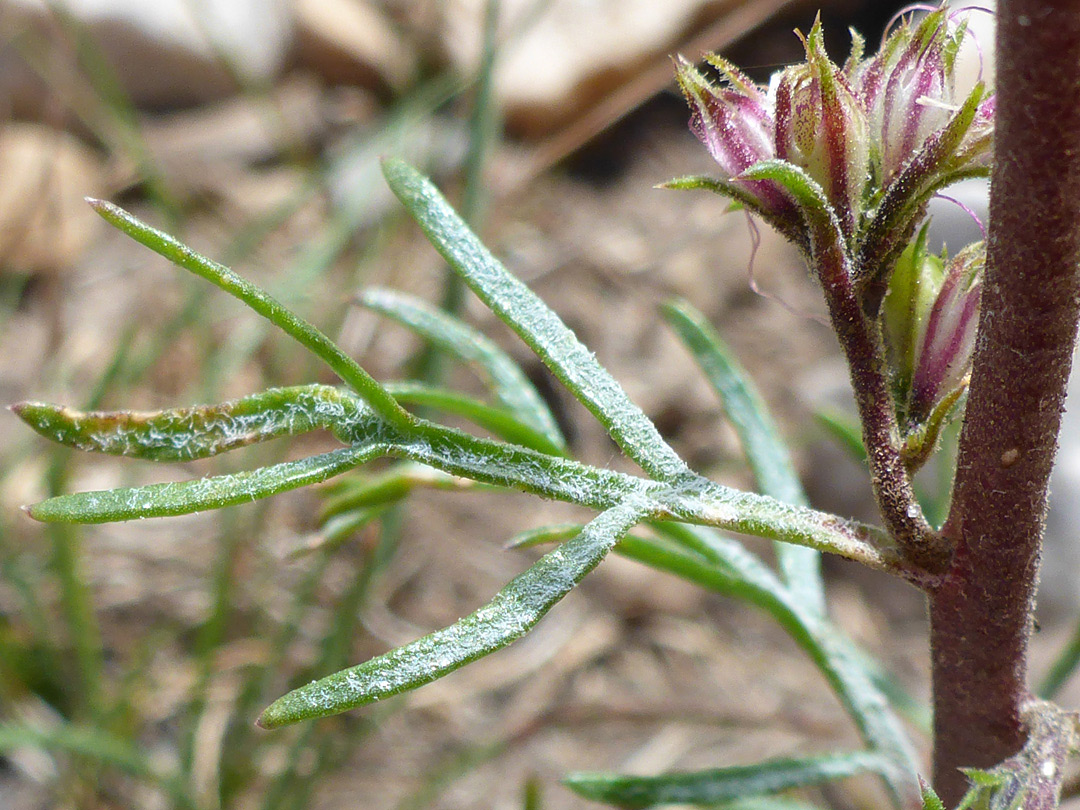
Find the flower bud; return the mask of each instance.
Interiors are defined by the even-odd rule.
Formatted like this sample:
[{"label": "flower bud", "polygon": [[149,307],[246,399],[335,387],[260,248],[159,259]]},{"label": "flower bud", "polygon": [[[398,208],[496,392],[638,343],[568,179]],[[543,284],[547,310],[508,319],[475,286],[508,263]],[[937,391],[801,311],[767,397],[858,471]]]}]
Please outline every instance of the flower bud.
[{"label": "flower bud", "polygon": [[908,411],[912,422],[920,422],[928,418],[937,403],[965,386],[972,360],[986,257],[984,242],[978,242],[964,249],[948,263],[940,289],[923,327],[911,388]]},{"label": "flower bud", "polygon": [[[719,88],[681,56],[677,63],[678,82],[691,107],[691,129],[708,150],[728,178],[735,178],[753,164],[776,157],[773,139],[774,125],[770,101],[764,92],[728,62],[714,55],[708,55],[707,60],[724,75],[729,84]],[[794,207],[780,184],[769,181],[743,181],[743,185],[759,199],[764,207],[778,214],[788,213]]]},{"label": "flower bud", "polygon": [[926,323],[944,279],[944,263],[941,257],[931,254],[927,248],[927,225],[920,230],[916,240],[903,251],[891,275],[887,294],[882,307],[882,323],[894,393],[897,403],[906,403],[910,393],[919,348],[923,339]]},{"label": "flower bud", "polygon": [[[857,66],[853,72],[855,88],[867,110],[875,143],[874,156],[881,185],[887,186],[933,135],[947,126],[964,101],[956,95],[954,77],[956,56],[967,30],[961,13],[942,8],[927,14],[917,26],[909,19],[904,19],[873,58]],[[984,105],[964,142],[971,150],[970,160],[988,160],[993,120],[993,104]]]},{"label": "flower bud", "polygon": [[866,116],[862,105],[842,71],[828,59],[824,49],[820,18],[804,41],[807,58],[805,63],[790,67],[781,74],[776,89],[776,156],[804,169],[810,177],[820,184],[839,218],[846,235],[850,236],[858,220],[869,173],[869,151]]}]

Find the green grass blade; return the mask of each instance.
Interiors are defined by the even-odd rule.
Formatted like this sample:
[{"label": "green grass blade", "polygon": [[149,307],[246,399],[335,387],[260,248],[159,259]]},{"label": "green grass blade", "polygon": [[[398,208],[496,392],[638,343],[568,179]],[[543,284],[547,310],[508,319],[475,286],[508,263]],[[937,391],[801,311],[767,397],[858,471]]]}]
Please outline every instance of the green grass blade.
[{"label": "green grass blade", "polygon": [[343,448],[320,455],[255,470],[182,482],[173,482],[130,488],[77,493],[53,497],[27,508],[31,517],[45,522],[68,523],[99,523],[179,515],[244,503],[322,481],[353,468],[379,455],[383,449],[375,445]]},{"label": "green grass blade", "polygon": [[418,222],[434,246],[484,303],[515,331],[580,401],[599,419],[626,454],[652,476],[665,482],[693,477],[685,464],[661,437],[653,424],[558,316],[525,285],[502,266],[472,232],[432,183],[402,160],[384,160],[383,170],[390,187]]},{"label": "green grass blade", "polygon": [[171,798],[174,807],[186,810],[197,810],[197,804],[179,778],[162,772],[154,765],[143,749],[129,740],[115,736],[101,729],[64,724],[48,729],[38,729],[27,726],[6,723],[0,725],[0,753],[6,753],[23,748],[32,747],[50,751],[63,751],[116,769],[153,785]]},{"label": "green grass blade", "polygon": [[595,518],[575,539],[550,552],[504,587],[487,605],[453,625],[359,665],[292,691],[269,706],[258,720],[262,727],[273,728],[303,720],[328,716],[419,687],[502,648],[526,633],[595,566],[630,528],[648,511],[633,501],[619,505]]},{"label": "green grass blade", "polygon": [[760,796],[728,802],[718,806],[714,810],[821,810],[817,806],[798,800],[785,797],[771,796]]},{"label": "green grass blade", "polygon": [[1044,699],[1049,700],[1053,699],[1064,685],[1075,673],[1080,665],[1080,624],[1078,624],[1076,630],[1066,646],[1052,664],[1038,690],[1038,695]]},{"label": "green grass blade", "polygon": [[316,552],[326,554],[331,553],[349,539],[358,535],[359,531],[381,517],[395,504],[388,503],[377,506],[360,508],[344,514],[337,515],[324,522],[317,533],[309,537],[304,544],[289,554],[289,560],[292,561]]},{"label": "green grass blade", "polygon": [[[738,436],[760,492],[786,503],[807,506],[808,502],[787,448],[758,391],[731,351],[701,313],[684,301],[671,301],[662,308],[665,318],[690,350],[701,369],[718,394],[728,418]],[[824,614],[825,602],[819,553],[808,548],[778,542],[776,552],[782,577],[796,597],[818,612]]]},{"label": "green grass blade", "polygon": [[398,503],[418,487],[454,491],[473,489],[484,486],[475,482],[447,474],[422,464],[403,463],[386,472],[370,476],[354,477],[340,482],[340,486],[327,486],[331,491],[320,515],[319,522],[324,522],[334,517],[357,509]]},{"label": "green grass blade", "polygon": [[562,524],[554,524],[531,529],[520,532],[505,543],[504,548],[509,549],[516,549],[525,548],[565,541],[575,536],[581,532],[583,525],[579,523],[566,523]]},{"label": "green grass blade", "polygon": [[561,453],[566,451],[565,441],[550,410],[533,385],[512,358],[484,335],[458,319],[433,308],[421,299],[391,290],[373,288],[363,292],[357,301],[365,307],[391,318],[419,335],[436,348],[473,368],[488,384],[497,400],[518,418],[546,437]]},{"label": "green grass blade", "polygon": [[885,764],[880,756],[864,752],[846,753],[796,759],[777,759],[746,766],[727,767],[690,773],[675,773],[652,777],[640,777],[601,773],[577,773],[568,775],[563,781],[572,790],[585,798],[625,808],[645,808],[660,804],[716,804],[845,778],[869,771],[881,771]]},{"label": "green grass blade", "polygon": [[45,403],[25,402],[10,406],[13,412],[40,434],[63,445],[77,449],[163,462],[187,461],[206,458],[240,447],[286,435],[294,435],[318,429],[334,429],[355,420],[361,406],[352,396],[329,386],[311,385],[269,390],[220,404],[146,412],[118,411],[79,411]]},{"label": "green grass blade", "polygon": [[861,434],[861,428],[857,420],[837,410],[826,408],[818,410],[814,413],[814,418],[827,434],[856,462],[862,464],[868,464],[868,457]]},{"label": "green grass blade", "polygon": [[416,405],[463,417],[505,441],[527,447],[549,455],[566,455],[565,443],[556,443],[546,434],[521,420],[518,414],[494,407],[468,396],[449,390],[413,382],[387,383],[386,388],[401,404]]},{"label": "green grass blade", "polygon": [[172,237],[144,223],[125,210],[102,200],[87,200],[92,208],[110,224],[178,266],[210,282],[237,298],[295,339],[323,361],[348,385],[352,388],[385,420],[399,428],[411,425],[412,418],[371,376],[324,334],[265,292],[230,269],[199,254]]}]

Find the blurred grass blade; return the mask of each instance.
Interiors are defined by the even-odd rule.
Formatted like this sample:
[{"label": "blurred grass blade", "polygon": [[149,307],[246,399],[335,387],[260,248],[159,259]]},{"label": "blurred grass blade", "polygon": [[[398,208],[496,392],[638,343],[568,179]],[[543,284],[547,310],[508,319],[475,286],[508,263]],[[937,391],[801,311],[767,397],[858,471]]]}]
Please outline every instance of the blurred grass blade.
[{"label": "blurred grass blade", "polygon": [[271,296],[230,269],[199,254],[172,237],[142,222],[128,212],[111,203],[99,200],[88,200],[91,207],[109,223],[176,265],[197,275],[237,298],[295,339],[327,364],[348,385],[352,388],[384,419],[398,428],[406,428],[413,419],[371,376],[324,334]]},{"label": "blurred grass blade", "polygon": [[[746,372],[704,316],[685,301],[677,300],[666,303],[662,309],[665,318],[690,350],[702,371],[718,394],[725,412],[738,436],[760,492],[783,502],[803,506],[809,505],[786,446],[762,399]],[[825,613],[825,602],[819,551],[779,542],[775,549],[782,576],[797,598],[819,613]]]},{"label": "blurred grass blade", "polygon": [[186,514],[248,502],[319,482],[353,468],[383,453],[383,448],[375,444],[343,448],[320,455],[250,471],[182,482],[173,482],[130,488],[77,493],[53,497],[27,508],[31,517],[46,522],[71,523],[99,523]]},{"label": "blurred grass blade", "polygon": [[327,554],[334,551],[351,538],[355,536],[364,528],[384,515],[394,504],[388,503],[377,506],[360,508],[344,514],[337,515],[329,519],[298,548],[289,553],[288,560],[293,561],[313,553]]},{"label": "blurred grass blade", "polygon": [[362,406],[353,397],[329,386],[310,385],[269,390],[225,403],[148,412],[118,411],[80,411],[44,403],[26,402],[11,406],[11,410],[40,434],[51,440],[76,449],[164,462],[188,461],[210,457],[240,447],[286,435],[294,435],[318,429],[333,429],[356,418]]},{"label": "blurred grass blade", "polygon": [[357,300],[365,307],[391,318],[421,336],[436,348],[473,368],[488,384],[497,400],[518,418],[546,437],[562,452],[566,451],[565,441],[549,408],[515,361],[487,337],[462,321],[432,307],[421,299],[400,292],[379,288],[365,290]]},{"label": "blurred grass blade", "polygon": [[800,800],[777,796],[761,796],[737,800],[717,805],[715,810],[821,810],[816,806]]},{"label": "blurred grass blade", "polygon": [[881,756],[864,752],[848,753],[796,759],[771,760],[752,765],[722,768],[690,773],[675,773],[652,777],[640,777],[601,773],[576,773],[565,776],[564,783],[582,797],[624,808],[645,808],[660,804],[713,804],[767,794],[848,777],[869,771],[879,771],[886,766]]},{"label": "blurred grass blade", "polygon": [[932,737],[933,715],[931,706],[926,702],[918,698],[907,689],[881,661],[853,644],[849,644],[848,648],[851,654],[859,663],[867,677],[878,691],[884,696],[895,710],[910,726],[926,735],[928,739]]},{"label": "blurred grass blade", "polygon": [[269,706],[259,719],[259,725],[269,728],[335,714],[422,686],[503,647],[525,634],[597,564],[632,526],[648,511],[632,500],[608,510],[590,522],[576,538],[543,556],[540,560],[505,586],[488,604],[453,625],[383,655],[290,692]]},{"label": "blurred grass blade", "polygon": [[537,430],[534,426],[523,422],[516,413],[492,406],[456,392],[415,382],[387,383],[386,388],[401,404],[417,405],[463,417],[505,441],[527,447],[549,455],[566,455],[565,443],[556,443],[546,434]]},{"label": "blurred grass blade", "polygon": [[417,487],[444,490],[466,490],[486,486],[472,481],[448,474],[425,465],[406,462],[398,465],[389,471],[371,476],[354,477],[342,481],[340,486],[334,487],[326,501],[319,519],[324,522],[336,516],[361,508],[394,504],[406,497]]},{"label": "blurred grass blade", "polygon": [[504,548],[509,549],[516,549],[527,548],[566,540],[575,536],[582,531],[583,524],[568,523],[550,525],[524,531],[519,533],[505,543]]},{"label": "blurred grass blade", "polygon": [[383,170],[390,187],[418,222],[440,254],[480,298],[529,345],[558,378],[601,422],[626,454],[652,476],[663,481],[687,480],[695,476],[661,437],[653,424],[559,317],[526,286],[503,267],[472,232],[432,183],[403,161],[390,159],[383,162]]},{"label": "blurred grass blade", "polygon": [[1052,664],[1038,690],[1038,695],[1045,700],[1050,700],[1054,698],[1065,684],[1075,673],[1080,665],[1080,624],[1078,624],[1071,639],[1056,660]]},{"label": "blurred grass blade", "polygon": [[162,773],[153,763],[147,752],[137,744],[97,728],[73,726],[65,723],[50,729],[40,729],[9,723],[0,724],[0,754],[6,754],[19,749],[31,747],[49,751],[63,751],[116,769],[151,784],[171,798],[174,807],[184,810],[197,810],[197,805],[179,777]]},{"label": "blurred grass blade", "polygon": [[868,456],[862,439],[861,430],[857,420],[836,410],[828,408],[816,410],[813,417],[825,431],[852,459],[861,464],[868,464]]}]

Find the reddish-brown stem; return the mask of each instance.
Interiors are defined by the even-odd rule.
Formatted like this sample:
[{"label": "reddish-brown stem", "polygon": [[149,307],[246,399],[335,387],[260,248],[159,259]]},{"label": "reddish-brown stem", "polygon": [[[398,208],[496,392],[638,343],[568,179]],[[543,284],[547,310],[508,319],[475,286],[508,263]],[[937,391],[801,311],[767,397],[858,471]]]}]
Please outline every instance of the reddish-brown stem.
[{"label": "reddish-brown stem", "polygon": [[815,253],[814,263],[823,287],[832,325],[846,358],[863,432],[864,445],[867,449],[874,493],[885,525],[907,560],[930,573],[941,573],[948,560],[947,550],[927,522],[913,492],[910,476],[901,453],[901,442],[888,377],[883,343],[877,328],[864,312],[852,280],[850,266],[838,239],[832,248]]},{"label": "reddish-brown stem", "polygon": [[1077,325],[1080,277],[1080,0],[1001,0],[999,6],[996,153],[991,199],[988,262],[971,384],[960,448],[953,506],[944,531],[957,548],[950,568],[930,600],[934,697],[934,785],[948,807],[956,804],[966,787],[958,766],[991,767],[1016,752],[1024,742],[1021,708],[1027,696],[1026,661],[1047,491]]}]

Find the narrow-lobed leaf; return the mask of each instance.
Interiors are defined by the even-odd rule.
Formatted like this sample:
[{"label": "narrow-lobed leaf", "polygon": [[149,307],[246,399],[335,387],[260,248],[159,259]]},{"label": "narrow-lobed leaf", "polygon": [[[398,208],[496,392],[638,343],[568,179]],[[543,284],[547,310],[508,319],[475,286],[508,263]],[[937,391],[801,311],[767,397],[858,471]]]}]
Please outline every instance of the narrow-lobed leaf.
[{"label": "narrow-lobed leaf", "polygon": [[545,433],[538,431],[534,425],[523,422],[517,413],[494,407],[468,396],[452,391],[416,382],[400,382],[386,384],[387,390],[402,404],[420,406],[460,416],[489,431],[500,439],[551,455],[566,455],[565,443],[556,443]]},{"label": "narrow-lobed leaf", "polygon": [[645,808],[660,804],[712,804],[776,793],[781,791],[845,778],[865,772],[879,772],[887,766],[881,756],[864,751],[796,759],[776,759],[752,765],[721,768],[689,773],[675,773],[652,777],[628,776],[604,773],[577,773],[568,775],[563,782],[582,797],[624,808]]},{"label": "narrow-lobed leaf", "polygon": [[688,551],[667,547],[635,537],[628,537],[618,546],[621,554],[723,594],[746,601],[768,612],[808,654],[831,685],[870,748],[884,756],[894,767],[884,777],[900,807],[905,805],[904,798],[912,795],[917,767],[914,751],[903,729],[884,696],[867,673],[855,648],[828,620],[803,608],[770,570],[741,544],[706,528],[670,523],[654,523],[652,528],[686,547]]},{"label": "narrow-lobed leaf", "polygon": [[182,482],[172,482],[129,488],[68,494],[51,498],[27,508],[31,517],[46,522],[90,524],[179,515],[245,503],[322,481],[356,467],[385,452],[378,444],[343,448],[319,455],[255,470]]},{"label": "narrow-lobed leaf", "polygon": [[[803,545],[856,560],[877,569],[907,576],[913,574],[888,537],[880,530],[803,507],[788,505],[763,495],[739,491],[699,478],[689,483],[668,485],[472,436],[450,428],[423,423],[420,436],[390,437],[384,427],[376,436],[386,443],[387,454],[423,463],[452,474],[498,486],[511,487],[597,509],[609,508],[632,494],[653,504],[653,517],[710,526]],[[364,442],[362,433],[353,440]]]},{"label": "narrow-lobed leaf", "polygon": [[451,626],[361,664],[292,691],[269,706],[259,719],[259,725],[269,728],[335,714],[422,686],[505,646],[525,634],[599,562],[631,527],[647,514],[648,508],[630,499],[598,516],[574,539],[552,551],[506,585],[488,604]]},{"label": "narrow-lobed leaf", "polygon": [[210,282],[237,298],[299,342],[327,364],[343,381],[357,392],[381,417],[398,428],[407,427],[413,419],[371,376],[324,334],[264,291],[241,277],[230,269],[201,255],[172,237],[146,224],[122,208],[105,201],[87,199],[92,208],[109,223],[176,265]]},{"label": "narrow-lobed leaf", "polygon": [[164,462],[188,461],[210,457],[240,447],[286,435],[294,435],[318,429],[339,430],[357,418],[361,404],[351,395],[329,386],[310,385],[274,389],[220,404],[146,412],[120,411],[98,411],[84,412],[45,403],[27,402],[14,405],[11,410],[45,438],[76,449]]},{"label": "narrow-lobed leaf", "polygon": [[517,418],[548,439],[550,445],[557,448],[557,454],[566,452],[566,443],[550,410],[533,385],[512,358],[484,335],[460,320],[430,306],[421,299],[391,290],[372,288],[363,292],[358,300],[363,306],[387,316],[417,333],[434,346],[471,367],[487,382],[498,401]]},{"label": "narrow-lobed leaf", "polygon": [[600,510],[608,509],[633,496],[638,502],[649,503],[652,518],[692,522],[790,542],[838,554],[882,570],[903,573],[907,568],[889,539],[879,530],[760,495],[733,490],[695,475],[690,481],[667,484],[585,465],[569,459],[486,439],[420,419],[404,433],[385,423],[356,400],[345,397],[341,403],[355,405],[356,411],[338,427],[339,438],[352,446],[323,455],[254,471],[184,482],[58,496],[29,508],[32,517],[51,522],[94,523],[183,514],[241,503],[324,480],[381,455],[410,460],[484,484],[514,488]]},{"label": "narrow-lobed leaf", "polygon": [[611,375],[554,312],[525,285],[502,266],[461,219],[434,185],[412,167],[400,160],[384,160],[383,171],[391,188],[417,221],[437,250],[485,304],[517,333],[575,396],[599,419],[626,454],[653,477],[663,481],[689,480],[696,476],[662,438],[654,425],[632,401]]},{"label": "narrow-lobed leaf", "polygon": [[[664,317],[690,350],[702,371],[717,393],[726,414],[737,434],[760,491],[764,494],[786,503],[807,506],[808,502],[785,444],[763,401],[746,372],[704,316],[687,302],[676,300],[663,305]],[[779,542],[775,550],[784,581],[791,587],[795,597],[819,613],[824,613],[825,605],[819,553],[811,549]]]}]

